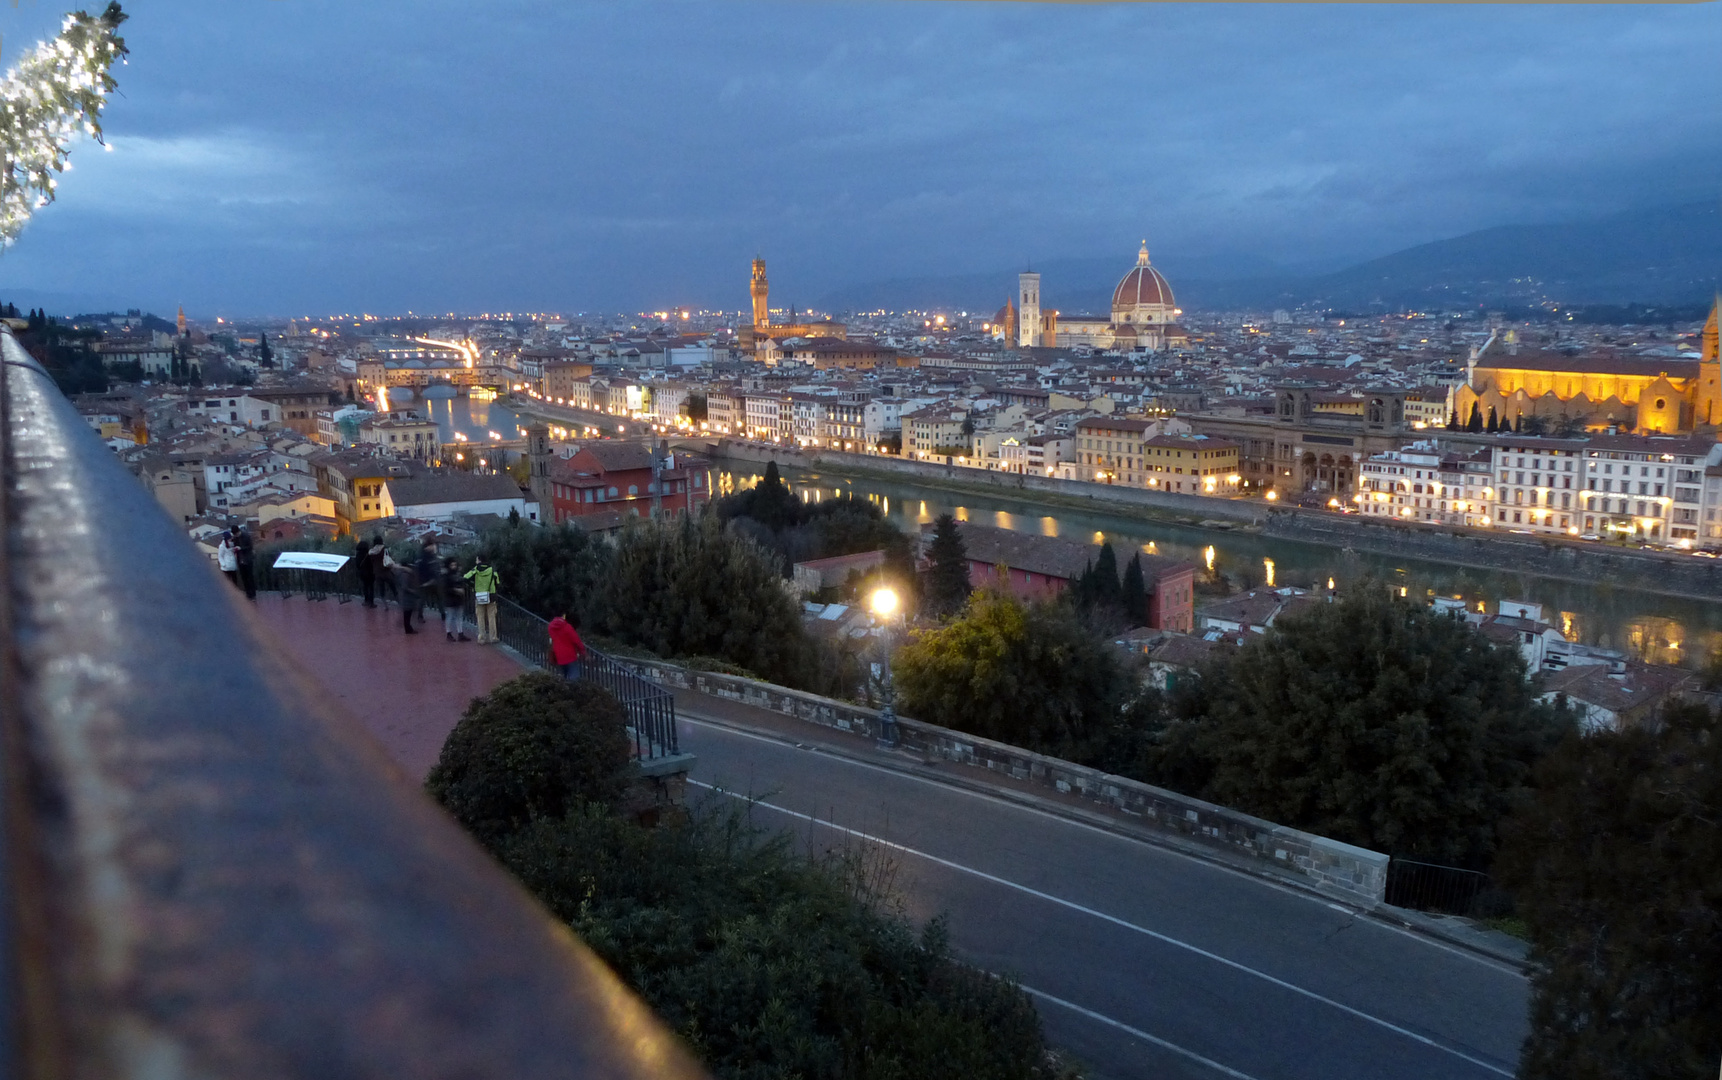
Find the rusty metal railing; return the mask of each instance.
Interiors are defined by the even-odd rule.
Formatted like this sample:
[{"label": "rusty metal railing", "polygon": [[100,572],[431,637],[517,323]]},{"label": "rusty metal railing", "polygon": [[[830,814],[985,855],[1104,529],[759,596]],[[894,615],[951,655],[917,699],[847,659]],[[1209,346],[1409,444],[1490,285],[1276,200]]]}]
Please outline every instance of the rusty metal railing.
[{"label": "rusty metal railing", "polygon": [[466,1078],[696,1077],[698,1068],[648,1010],[580,943],[545,913],[393,764],[265,645],[242,597],[223,583],[12,337],[0,330],[5,590],[0,625],[0,1077]]}]

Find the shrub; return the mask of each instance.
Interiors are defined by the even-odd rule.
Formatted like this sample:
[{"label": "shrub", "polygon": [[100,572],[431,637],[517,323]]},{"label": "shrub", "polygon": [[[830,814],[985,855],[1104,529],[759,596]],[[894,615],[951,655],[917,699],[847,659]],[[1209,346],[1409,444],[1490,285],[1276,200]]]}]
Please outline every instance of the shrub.
[{"label": "shrub", "polygon": [[1030,1080],[1043,1074],[1047,1059],[1036,1010],[1020,988],[954,961],[937,920],[918,932],[883,906],[861,860],[838,856],[815,859],[795,854],[787,835],[761,833],[736,812],[700,811],[686,824],[647,830],[592,808],[559,821],[541,819],[514,836],[501,854],[505,862],[554,914],[562,918],[692,1046],[717,1077],[752,1080],[798,1077],[954,1080]]},{"label": "shrub", "polygon": [[532,673],[502,684],[485,697],[474,699],[447,739],[427,780],[427,790],[476,837],[493,849],[515,831],[540,818],[558,819],[582,802],[614,807],[622,796],[631,772],[625,713],[612,694],[589,683],[570,683],[548,673]]}]

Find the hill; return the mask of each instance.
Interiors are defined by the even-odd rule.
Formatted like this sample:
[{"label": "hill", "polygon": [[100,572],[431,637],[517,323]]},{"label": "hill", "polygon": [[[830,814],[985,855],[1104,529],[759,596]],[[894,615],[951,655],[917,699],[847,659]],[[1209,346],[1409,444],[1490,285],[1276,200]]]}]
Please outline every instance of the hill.
[{"label": "hill", "polygon": [[[1722,284],[1722,212],[1714,201],[1643,209],[1579,221],[1494,227],[1412,247],[1327,274],[1296,274],[1263,262],[1251,267],[1245,259],[1156,261],[1171,282],[1181,304],[1189,310],[1237,310],[1310,305],[1346,310],[1440,308],[1520,308],[1550,302],[1563,306],[1593,304],[1704,305]],[[1015,270],[990,273],[871,282],[834,291],[819,304],[823,310],[938,308],[993,312],[1015,291]],[[1054,260],[1040,266],[1047,296],[1066,311],[1103,309],[1122,270],[1118,258]]]}]

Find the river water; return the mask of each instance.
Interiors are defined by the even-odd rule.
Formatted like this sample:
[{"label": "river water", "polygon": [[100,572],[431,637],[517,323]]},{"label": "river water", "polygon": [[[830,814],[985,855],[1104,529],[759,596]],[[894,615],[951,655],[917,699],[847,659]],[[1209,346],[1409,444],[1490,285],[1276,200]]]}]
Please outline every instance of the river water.
[{"label": "river water", "polygon": [[481,442],[490,440],[493,434],[503,440],[526,439],[525,424],[510,410],[498,403],[456,394],[453,388],[446,387],[431,387],[422,394],[411,388],[397,387],[390,391],[391,404],[398,408],[413,408],[425,414],[439,425],[439,439],[444,443],[454,442],[456,433],[464,435],[468,441]]},{"label": "river water", "polygon": [[[1042,507],[1006,496],[954,493],[893,479],[851,478],[829,473],[784,469],[783,478],[804,500],[813,501],[853,495],[876,503],[897,526],[911,532],[945,512],[975,523],[1089,543],[1111,541],[1123,561],[1134,550],[1185,559],[1224,574],[1236,585],[1291,585],[1314,587],[1369,574],[1402,587],[1410,596],[1456,596],[1493,612],[1496,600],[1528,600],[1543,604],[1545,618],[1576,641],[1625,651],[1628,655],[1660,663],[1700,664],[1722,641],[1722,603],[1662,596],[1608,585],[1557,581],[1514,573],[1467,569],[1417,560],[1345,552],[1328,546],[1228,531],[1197,528],[1113,513]],[[757,484],[763,468],[732,463],[714,476],[720,492]]]}]

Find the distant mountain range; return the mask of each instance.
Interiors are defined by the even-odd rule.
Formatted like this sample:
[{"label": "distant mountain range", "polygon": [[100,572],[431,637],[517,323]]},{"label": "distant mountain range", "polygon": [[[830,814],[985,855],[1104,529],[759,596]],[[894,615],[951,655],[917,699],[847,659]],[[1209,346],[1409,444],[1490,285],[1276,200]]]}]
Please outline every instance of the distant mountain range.
[{"label": "distant mountain range", "polygon": [[[1190,310],[1232,310],[1319,306],[1351,311],[1532,306],[1549,300],[1564,306],[1591,304],[1702,304],[1722,285],[1722,209],[1713,201],[1627,212],[1588,220],[1549,224],[1500,226],[1417,246],[1330,273],[1297,273],[1266,264],[1251,268],[1237,260],[1159,263],[1183,307]],[[835,291],[817,305],[824,310],[947,308],[992,313],[1015,291],[1015,269],[993,273],[880,281]],[[1039,267],[1046,295],[1066,311],[1106,312],[1112,289],[1129,262],[1112,258],[1056,260]]]}]

